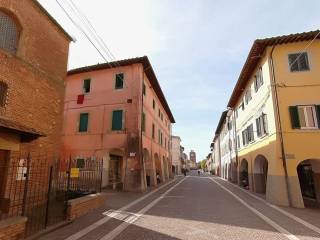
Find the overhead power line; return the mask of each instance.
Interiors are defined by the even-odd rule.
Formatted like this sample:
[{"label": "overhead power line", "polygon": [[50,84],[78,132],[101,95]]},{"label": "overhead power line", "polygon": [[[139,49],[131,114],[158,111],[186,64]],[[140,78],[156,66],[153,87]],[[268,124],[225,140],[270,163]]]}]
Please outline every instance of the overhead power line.
[{"label": "overhead power line", "polygon": [[59,6],[67,16],[69,19],[79,30],[87,39],[89,41],[99,54],[105,61],[107,63],[112,67],[109,62],[107,57],[104,54],[99,48],[89,35],[81,26],[81,25],[77,23],[77,21],[72,18],[71,14],[69,14],[68,10],[58,1],[60,0],[56,0],[56,1]]},{"label": "overhead power line", "polygon": [[73,0],[68,0],[70,1],[66,1],[70,8],[74,13],[80,20],[94,38],[95,40],[106,54],[112,61],[116,61],[116,57],[114,55],[110,50],[107,45],[98,33],[91,22],[89,20],[85,14],[77,7]]}]

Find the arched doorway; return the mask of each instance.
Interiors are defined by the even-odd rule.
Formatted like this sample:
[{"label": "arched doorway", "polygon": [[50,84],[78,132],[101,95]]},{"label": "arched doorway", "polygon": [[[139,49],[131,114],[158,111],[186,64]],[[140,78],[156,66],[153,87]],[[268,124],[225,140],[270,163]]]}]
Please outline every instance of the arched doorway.
[{"label": "arched doorway", "polygon": [[167,180],[168,178],[168,163],[165,157],[163,155],[163,162],[164,176],[164,180]]},{"label": "arched doorway", "polygon": [[316,159],[309,159],[301,162],[297,167],[297,172],[299,180],[301,193],[303,198],[304,204],[307,207],[320,207],[320,160]]},{"label": "arched doorway", "polygon": [[255,158],[253,171],[254,183],[254,191],[257,193],[261,193],[265,194],[266,192],[267,181],[268,169],[268,162],[266,158],[262,155],[259,155]]},{"label": "arched doorway", "polygon": [[144,147],[143,153],[143,157],[145,166],[146,182],[147,187],[154,186],[155,186],[155,172],[152,160],[150,156],[149,151],[145,148]]},{"label": "arched doorway", "polygon": [[240,179],[239,177],[240,182],[240,186],[241,186],[247,189],[249,188],[249,184],[248,169],[248,161],[246,159],[242,159],[240,166],[239,173]]}]

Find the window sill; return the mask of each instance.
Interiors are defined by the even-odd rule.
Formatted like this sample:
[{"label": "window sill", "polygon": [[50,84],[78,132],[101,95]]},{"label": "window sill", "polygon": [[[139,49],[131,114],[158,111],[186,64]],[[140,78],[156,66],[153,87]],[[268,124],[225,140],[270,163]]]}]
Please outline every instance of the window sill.
[{"label": "window sill", "polygon": [[315,127],[302,127],[304,128],[296,129],[297,130],[302,130],[309,131],[320,130],[319,128]]},{"label": "window sill", "polygon": [[126,133],[126,130],[111,130],[108,132],[106,133],[117,134],[121,134]]}]

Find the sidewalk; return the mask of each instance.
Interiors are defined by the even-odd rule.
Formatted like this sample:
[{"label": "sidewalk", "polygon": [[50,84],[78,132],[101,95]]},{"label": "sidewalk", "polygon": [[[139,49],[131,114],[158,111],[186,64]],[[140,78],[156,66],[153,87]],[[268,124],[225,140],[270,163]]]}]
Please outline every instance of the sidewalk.
[{"label": "sidewalk", "polygon": [[94,223],[99,220],[105,217],[102,213],[107,211],[111,209],[116,210],[129,204],[142,197],[146,195],[152,191],[158,189],[162,186],[169,183],[170,184],[180,177],[176,177],[173,179],[171,179],[165,183],[161,184],[156,187],[150,187],[146,192],[142,193],[133,192],[115,191],[107,189],[102,191],[106,194],[106,201],[104,206],[98,209],[94,210],[83,216],[64,226],[46,234],[41,236],[36,239],[43,240],[62,240]]}]

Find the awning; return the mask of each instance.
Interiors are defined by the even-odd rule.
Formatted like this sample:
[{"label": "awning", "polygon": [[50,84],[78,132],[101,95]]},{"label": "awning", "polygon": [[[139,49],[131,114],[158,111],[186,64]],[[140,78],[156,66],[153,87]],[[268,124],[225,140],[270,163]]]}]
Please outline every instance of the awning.
[{"label": "awning", "polygon": [[45,136],[45,134],[32,128],[28,127],[14,121],[8,119],[0,118],[0,128],[3,128],[15,131],[23,135],[36,137]]}]

